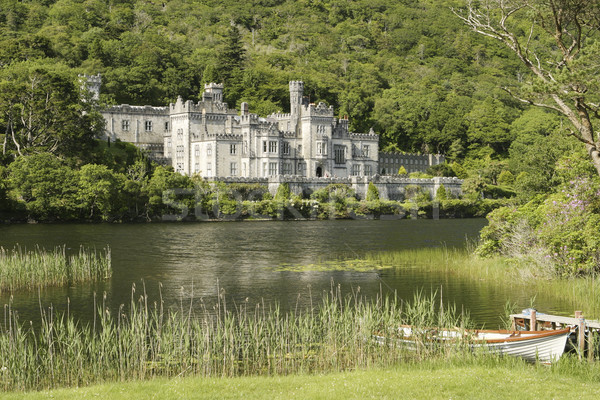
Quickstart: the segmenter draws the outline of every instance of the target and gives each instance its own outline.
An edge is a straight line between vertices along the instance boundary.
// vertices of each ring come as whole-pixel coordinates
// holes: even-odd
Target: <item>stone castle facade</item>
[[[273,191],[282,182],[288,182],[295,193],[316,190],[332,183],[344,183],[353,187],[359,196],[364,195],[369,182],[374,182],[384,199],[402,199],[406,186],[417,185],[434,195],[441,183],[455,195],[460,194],[462,181],[455,178],[414,179],[398,176],[399,167],[403,165],[408,172],[424,172],[430,166],[444,162],[444,157],[439,155],[379,152],[379,136],[372,131],[368,133],[354,133],[349,131],[348,119],[334,117],[334,108],[323,103],[310,104],[303,95],[304,86],[302,81],[291,81],[289,85],[290,113],[276,113],[264,118],[250,112],[247,103],[242,103],[239,112],[223,102],[223,85],[212,83],[206,85],[200,102],[184,101],[180,96],[176,102],[163,107],[120,105],[100,110],[106,122],[105,132],[108,139],[129,142],[146,151],[153,160],[169,165],[182,174],[198,174],[206,179],[233,182],[250,182],[268,184]],[[101,85],[101,76],[84,76],[93,99],[98,99]]]
[[[373,132],[360,134],[349,132],[347,119],[334,117],[334,108],[321,103],[309,104],[303,96],[304,84],[300,81],[289,82],[291,113],[276,113],[264,118],[249,112],[248,103],[242,103],[239,113],[223,102],[223,85],[212,83],[205,86],[201,102],[183,101],[181,97],[166,107],[119,105],[102,111],[106,124],[107,136],[112,139],[130,142],[171,163],[176,171],[185,174],[199,174],[205,178],[224,177],[238,177],[255,178],[282,175],[290,175],[310,178],[329,177],[371,176],[378,173],[379,136]]]

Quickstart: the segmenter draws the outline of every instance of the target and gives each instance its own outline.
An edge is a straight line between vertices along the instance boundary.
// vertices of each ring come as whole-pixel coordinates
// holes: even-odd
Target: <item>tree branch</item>
[[[544,103],[540,103],[527,99],[521,97],[512,92],[509,88],[505,87],[502,87],[502,90],[506,91],[509,94],[514,98],[519,101],[526,104],[544,108],[550,109],[558,112],[564,115],[564,111],[560,108],[554,105]]]

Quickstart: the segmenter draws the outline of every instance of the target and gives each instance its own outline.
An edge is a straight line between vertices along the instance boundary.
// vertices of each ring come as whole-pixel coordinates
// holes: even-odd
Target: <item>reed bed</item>
[[[65,246],[57,247],[49,251],[37,247],[33,250],[27,250],[18,246],[12,249],[6,249],[0,246],[0,291],[6,290],[31,289],[46,286],[59,286],[76,283],[107,279],[112,275],[111,260],[111,251],[108,247],[99,252],[95,250],[80,247],[78,253],[69,255]]]
[[[275,375],[297,373],[314,373],[351,370],[361,367],[384,366],[399,362],[448,356],[454,349],[423,346],[417,351],[408,351],[394,341],[382,345],[373,340],[373,332],[395,332],[400,324],[423,326],[460,326],[468,323],[468,317],[457,315],[454,309],[441,309],[435,294],[428,297],[419,295],[411,302],[403,302],[389,296],[366,301],[357,290],[353,295],[342,296],[339,287],[332,285],[331,289],[315,307],[283,314],[277,306],[240,304],[230,310],[223,295],[213,307],[201,307],[195,313],[191,305],[175,310],[164,310],[161,302],[150,305],[146,294],[137,297],[133,288],[131,306],[121,308],[117,315],[112,315],[104,305],[97,307],[93,324],[82,326],[66,315],[59,316],[51,310],[43,312],[41,328],[21,325],[8,305],[4,309],[4,322],[0,336],[0,391],[30,390],[86,385],[94,383],[181,376],[229,377],[253,375]]]
[[[488,281],[500,286],[506,286],[525,285],[531,292],[534,299],[537,293],[546,293],[558,300],[569,302],[573,304],[573,309],[583,310],[587,318],[600,318],[600,277],[594,275],[566,278],[555,275],[549,275],[547,270],[525,260],[500,256],[489,258],[481,258],[476,256],[468,249],[442,248],[415,249],[393,252],[370,253],[366,255],[362,261],[368,265],[372,265],[376,268],[421,268],[434,271],[440,271],[476,281]]]

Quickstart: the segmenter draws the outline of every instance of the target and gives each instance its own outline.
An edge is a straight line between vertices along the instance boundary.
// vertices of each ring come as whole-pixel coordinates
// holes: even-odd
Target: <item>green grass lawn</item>
[[[484,363],[480,365],[458,365],[444,362],[404,365],[388,368],[329,374],[268,377],[160,379],[144,382],[114,383],[75,389],[67,389],[21,394],[16,393],[0,395],[1,399],[86,399],[90,398],[123,399],[279,399],[409,399],[535,399],[539,398],[552,399],[597,399],[600,392],[600,382],[594,374],[582,374],[565,368],[557,370],[544,366],[535,366],[516,361]]]

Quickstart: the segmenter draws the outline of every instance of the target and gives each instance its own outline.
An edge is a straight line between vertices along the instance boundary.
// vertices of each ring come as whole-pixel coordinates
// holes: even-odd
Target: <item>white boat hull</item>
[[[553,331],[537,331],[533,332],[523,331],[495,331],[487,330],[483,331],[459,330],[415,330],[411,327],[405,326],[399,328],[399,337],[390,340],[401,343],[411,349],[416,349],[419,343],[423,345],[436,343],[454,347],[460,343],[469,345],[472,349],[478,349],[489,352],[517,356],[529,361],[536,362],[549,363],[557,361],[563,354],[570,331],[566,329]],[[388,343],[390,339],[375,334],[374,339],[381,344]]]

